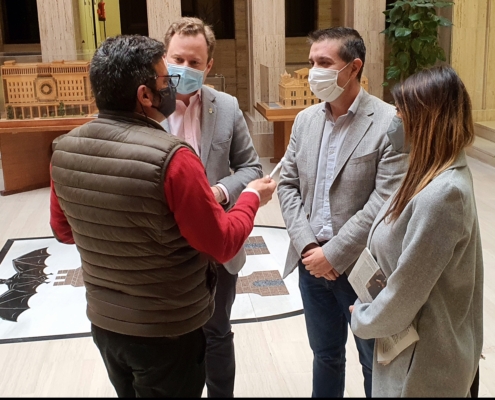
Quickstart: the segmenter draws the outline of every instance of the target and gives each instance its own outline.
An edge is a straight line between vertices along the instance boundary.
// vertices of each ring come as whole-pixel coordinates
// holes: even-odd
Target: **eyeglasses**
[[[180,75],[176,74],[172,74],[174,75],[157,75],[154,79],[162,77],[164,78],[168,78],[168,85],[171,87],[175,88],[178,86],[180,79]]]

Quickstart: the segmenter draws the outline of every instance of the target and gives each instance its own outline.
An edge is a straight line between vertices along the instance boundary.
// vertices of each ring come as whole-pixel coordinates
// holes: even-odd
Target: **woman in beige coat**
[[[351,327],[355,334],[364,339],[385,337],[399,333],[412,323],[418,332],[419,340],[404,350],[388,365],[378,364],[375,353],[373,369],[373,397],[467,397],[477,370],[482,348],[483,332],[482,300],[483,296],[483,271],[482,250],[471,174],[463,150],[475,139],[469,96],[462,82],[451,67],[437,67],[415,74],[394,88],[392,92],[403,129],[396,130],[392,139],[398,149],[403,147],[410,150],[409,169],[399,189],[385,204],[375,220],[368,239],[368,247],[387,277],[387,284],[372,303],[363,304],[357,301],[353,307]]]

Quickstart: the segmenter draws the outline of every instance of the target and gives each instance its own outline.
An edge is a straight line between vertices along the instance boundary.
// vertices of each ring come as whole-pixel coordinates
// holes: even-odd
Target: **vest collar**
[[[148,126],[165,131],[163,127],[156,121],[150,118],[135,112],[103,110],[102,110],[98,114],[97,118],[103,118],[112,120],[123,121],[144,126]]]

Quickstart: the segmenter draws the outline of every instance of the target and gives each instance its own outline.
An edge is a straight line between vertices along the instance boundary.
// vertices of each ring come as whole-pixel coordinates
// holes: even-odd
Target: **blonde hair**
[[[195,36],[199,34],[204,35],[207,45],[208,62],[212,59],[216,43],[216,39],[211,26],[204,23],[201,19],[193,17],[184,17],[171,24],[165,35],[164,42],[167,51],[172,37],[177,34],[188,36]]]
[[[437,176],[451,166],[462,150],[474,141],[474,126],[472,117],[471,102],[469,95],[463,83],[454,70],[448,66],[442,66],[423,70],[409,77],[403,82],[396,85],[392,90],[392,95],[403,122],[406,143],[410,144],[409,167],[405,177],[386,214],[391,222],[396,220],[412,198],[423,189]]]

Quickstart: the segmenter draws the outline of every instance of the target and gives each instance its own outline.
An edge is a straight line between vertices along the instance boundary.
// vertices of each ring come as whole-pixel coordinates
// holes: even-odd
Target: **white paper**
[[[359,299],[363,303],[371,303],[386,285],[386,278],[383,272],[371,253],[368,248],[365,248],[356,263],[348,278],[349,282],[355,291]],[[377,361],[381,364],[386,365],[392,361],[395,357],[412,344],[419,340],[419,335],[411,323],[404,331],[386,338],[377,338],[375,342],[377,349]]]

